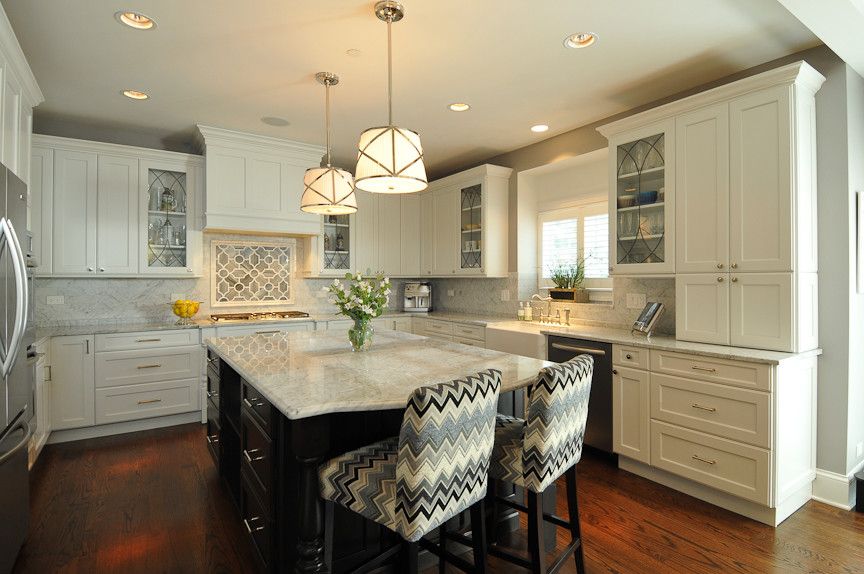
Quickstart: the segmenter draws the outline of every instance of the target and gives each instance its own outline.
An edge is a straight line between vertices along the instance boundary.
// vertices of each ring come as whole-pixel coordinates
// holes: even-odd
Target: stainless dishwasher
[[[594,366],[584,443],[595,448],[612,454],[612,383],[611,344],[587,340],[549,335],[548,340],[547,358],[551,361],[563,362],[582,354],[592,355],[594,362]]]

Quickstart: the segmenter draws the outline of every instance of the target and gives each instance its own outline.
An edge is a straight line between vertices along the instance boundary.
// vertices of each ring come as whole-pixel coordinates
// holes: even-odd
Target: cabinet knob
[[[187,268],[187,272],[190,273],[192,273],[193,272],[191,268]]]
[[[630,360],[631,358],[632,360],[632,355],[628,353],[628,354],[625,355],[626,359]]]
[[[738,278],[736,277],[732,277],[731,280],[731,282],[736,283],[738,282]]]
[[[724,281],[723,277],[717,277],[717,281],[718,283],[722,283]]]
[[[89,267],[86,269],[90,272],[93,272],[94,270],[94,268],[93,267]]]
[[[612,372],[613,375],[617,375],[618,373],[619,372],[615,369],[613,369]]]
[[[104,268],[100,267],[99,270],[100,272],[104,272],[105,270]]]
[[[738,264],[736,263],[731,263],[730,267],[733,269],[737,269],[738,268]]]
[[[723,269],[724,265],[721,263],[719,263],[716,265],[717,269]]]

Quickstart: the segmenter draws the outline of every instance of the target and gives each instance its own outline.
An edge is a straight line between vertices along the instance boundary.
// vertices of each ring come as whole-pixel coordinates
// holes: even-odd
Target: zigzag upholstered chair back
[[[568,361],[544,368],[540,372],[536,381],[530,388],[526,408],[526,420],[523,438],[523,478],[525,487],[535,492],[542,492],[569,468],[580,460],[587,417],[590,391],[593,372],[593,358],[587,355],[580,355]]]
[[[395,521],[396,531],[409,541],[416,541],[448,519],[478,502],[486,493],[489,462],[494,442],[495,422],[502,372],[495,370],[488,370],[465,378],[417,389],[409,399],[400,430],[396,471],[396,492]]]

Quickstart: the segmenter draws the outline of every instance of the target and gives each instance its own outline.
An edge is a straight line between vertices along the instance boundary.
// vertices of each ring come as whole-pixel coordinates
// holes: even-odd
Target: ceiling
[[[75,124],[79,138],[107,139],[136,129],[164,142],[190,141],[196,123],[200,123],[323,145],[323,88],[314,81],[316,71],[335,71],[342,81],[333,91],[334,155],[341,164],[353,170],[356,141],[363,128],[386,124],[386,26],[372,15],[373,0],[320,0],[313,2],[205,0],[1,0],[46,99],[37,111],[37,125]],[[404,0],[407,18],[393,26],[394,56],[394,122],[421,133],[430,176],[434,177],[741,70],[819,44],[816,38],[775,0],[608,0],[602,1],[525,0]],[[112,14],[121,8],[141,11],[159,23],[153,31],[136,31],[117,24]],[[563,37],[582,30],[596,32],[601,39],[589,49],[573,50],[562,46]],[[151,100],[136,102],[119,95],[125,87],[149,92]],[[473,108],[461,114],[447,110],[448,103],[467,101]],[[290,125],[278,127],[261,122],[264,117],[285,118]],[[550,125],[550,132],[534,135],[528,127],[541,122]],[[361,50],[359,57],[346,54],[349,49]]]

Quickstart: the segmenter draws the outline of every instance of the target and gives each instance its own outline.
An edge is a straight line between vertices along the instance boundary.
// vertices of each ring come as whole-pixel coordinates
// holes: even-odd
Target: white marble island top
[[[352,352],[345,333],[323,331],[282,333],[208,339],[206,344],[283,414],[290,419],[299,419],[328,413],[396,409],[404,408],[410,393],[417,387],[451,380],[491,368],[502,371],[502,393],[526,386],[535,378],[539,370],[550,362],[393,331],[376,332],[370,349],[358,353]]]

